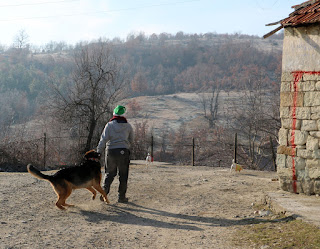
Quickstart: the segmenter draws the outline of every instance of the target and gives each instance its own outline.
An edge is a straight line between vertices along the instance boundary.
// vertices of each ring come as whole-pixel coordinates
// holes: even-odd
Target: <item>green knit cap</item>
[[[124,106],[118,105],[114,110],[114,114],[121,116],[122,115],[125,113],[126,109]]]

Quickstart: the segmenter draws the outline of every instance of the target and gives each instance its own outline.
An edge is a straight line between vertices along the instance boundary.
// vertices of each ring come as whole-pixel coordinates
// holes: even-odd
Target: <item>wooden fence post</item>
[[[270,145],[272,153],[272,159],[275,172],[276,170],[277,172],[276,158],[273,147],[273,144],[271,136],[269,136],[270,140]]]
[[[194,155],[195,151],[195,146],[194,137],[192,137],[192,155],[191,156],[192,166],[195,166],[194,160],[195,158],[195,153]]]
[[[47,136],[45,132],[44,135],[44,144],[43,159],[43,164],[45,168],[46,165],[46,150]]]
[[[235,133],[234,146],[234,163],[237,163],[237,133]]]
[[[153,160],[153,134],[151,137],[151,151],[150,152],[152,160]]]

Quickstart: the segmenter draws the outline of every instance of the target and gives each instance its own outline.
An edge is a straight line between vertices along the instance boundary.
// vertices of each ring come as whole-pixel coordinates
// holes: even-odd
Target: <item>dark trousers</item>
[[[119,188],[118,190],[119,194],[119,198],[122,198],[126,196],[128,178],[130,159],[130,151],[127,149],[110,149],[108,150],[107,150],[105,170],[105,173],[104,188],[107,195],[110,191],[110,187],[113,181],[115,176],[119,173]]]

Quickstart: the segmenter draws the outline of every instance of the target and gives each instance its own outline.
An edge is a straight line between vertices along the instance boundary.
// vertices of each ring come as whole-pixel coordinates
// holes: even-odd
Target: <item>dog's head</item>
[[[99,160],[101,155],[102,154],[98,153],[94,150],[89,150],[91,151],[86,152],[84,156],[84,159],[87,160]]]

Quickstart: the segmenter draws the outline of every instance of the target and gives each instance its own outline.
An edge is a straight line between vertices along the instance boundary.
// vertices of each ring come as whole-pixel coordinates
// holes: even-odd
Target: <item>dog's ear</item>
[[[91,151],[87,151],[84,156],[85,159],[92,157],[96,152],[94,151],[96,150],[89,150]]]

